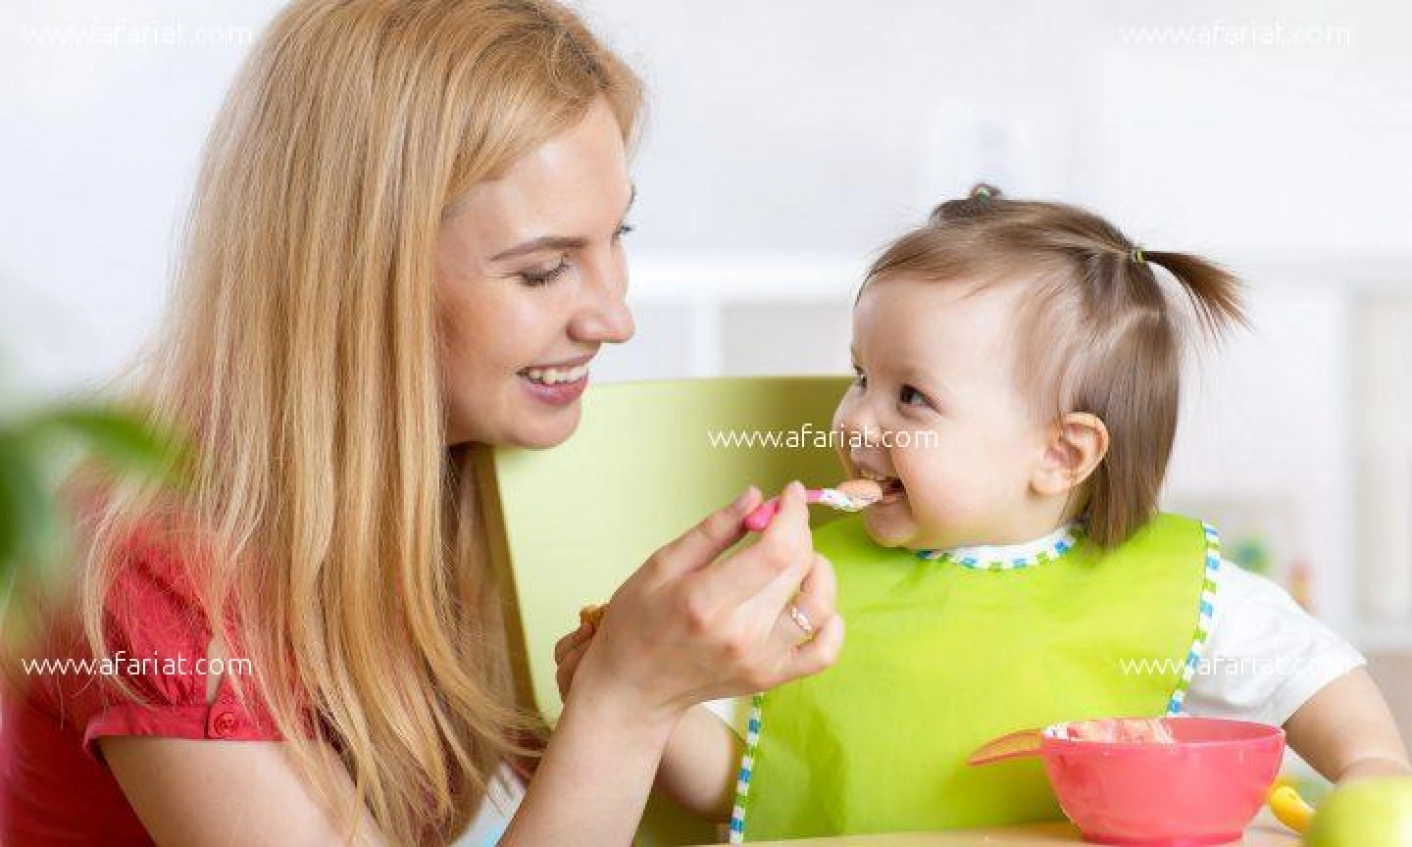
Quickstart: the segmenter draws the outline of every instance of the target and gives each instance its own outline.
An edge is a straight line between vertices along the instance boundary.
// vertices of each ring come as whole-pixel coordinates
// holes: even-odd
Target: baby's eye
[[[929,406],[930,404],[927,398],[919,391],[911,386],[903,386],[900,391],[899,400],[904,405],[916,405]]]

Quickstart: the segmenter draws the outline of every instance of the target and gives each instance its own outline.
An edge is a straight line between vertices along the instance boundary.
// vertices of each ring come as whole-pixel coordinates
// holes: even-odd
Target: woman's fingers
[[[590,644],[586,642],[577,645],[565,654],[559,662],[556,672],[556,684],[561,695],[561,699],[566,699],[574,677],[583,658],[587,654]]]
[[[735,607],[761,594],[768,585],[783,584],[785,589],[776,589],[775,594],[783,593],[775,607],[782,605],[783,596],[791,595],[797,588],[807,571],[813,552],[803,485],[792,481],[780,495],[778,512],[769,526],[752,546],[733,555],[703,576],[713,600],[722,607]]]
[[[750,486],[735,502],[712,513],[677,539],[657,551],[652,558],[656,563],[674,575],[704,567],[712,562],[745,534],[743,518],[760,503],[761,494],[754,486]]]
[[[774,578],[750,596],[734,601],[744,613],[765,621],[776,622],[774,632],[783,634],[785,644],[797,643],[801,632],[807,637],[833,614],[835,590],[834,576],[831,565],[813,550],[806,515],[802,515],[797,537],[781,536],[776,548],[750,549],[749,553],[761,556],[766,560],[756,566],[764,573],[775,573]],[[802,490],[799,494],[802,511]]]
[[[561,663],[569,652],[579,645],[590,639],[593,633],[592,627],[582,622],[579,628],[561,638],[555,645],[554,654],[556,663]]]
[[[671,714],[704,700],[749,694],[825,668],[837,657],[843,629],[835,612],[835,584],[832,566],[814,552],[803,487],[795,482],[781,493],[779,510],[768,528],[749,546],[717,561],[718,557],[743,537],[743,518],[760,503],[760,493],[752,487],[733,504],[710,515],[689,532],[658,551],[649,562],[620,587],[611,601],[614,613],[601,629],[568,634],[556,647],[557,681],[565,696],[585,655],[596,680],[603,664],[641,693],[644,710]],[[788,614],[791,603],[799,609],[797,618]]]
[[[806,612],[816,628],[820,626],[835,614],[837,591],[836,575],[830,561],[821,554],[815,553],[813,565],[801,585],[798,596],[794,602],[798,607]]]
[[[782,607],[767,605],[778,601],[776,597],[766,597],[767,592],[763,592],[759,600],[768,607],[778,610],[778,619],[774,630],[780,644],[786,647],[795,647],[816,636],[835,614],[835,596],[836,590],[832,566],[824,556],[815,553],[813,565],[802,588],[787,596]]]
[[[842,616],[832,615],[824,624],[817,629],[813,639],[798,646],[784,664],[781,677],[776,684],[781,684],[798,678],[816,674],[832,666],[837,660],[844,642],[844,620]]]

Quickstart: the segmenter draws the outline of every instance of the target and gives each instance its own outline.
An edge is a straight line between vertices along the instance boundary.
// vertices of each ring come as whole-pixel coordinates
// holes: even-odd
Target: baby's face
[[[988,543],[1016,543],[1029,538],[1013,538],[1032,496],[1031,480],[1046,445],[1045,430],[1016,386],[1013,326],[1017,286],[997,286],[980,291],[965,283],[940,283],[902,278],[875,281],[866,288],[853,314],[853,360],[858,377],[840,403],[833,423],[847,432],[844,461],[850,474],[885,479],[885,498],[865,513],[866,529],[879,544],[919,549]]]

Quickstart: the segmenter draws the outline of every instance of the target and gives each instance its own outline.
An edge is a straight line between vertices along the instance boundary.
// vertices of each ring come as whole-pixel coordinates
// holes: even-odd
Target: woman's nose
[[[635,324],[625,299],[627,283],[626,264],[615,256],[588,264],[582,271],[582,299],[570,324],[570,333],[576,340],[598,343],[621,343],[631,338],[635,331]]]

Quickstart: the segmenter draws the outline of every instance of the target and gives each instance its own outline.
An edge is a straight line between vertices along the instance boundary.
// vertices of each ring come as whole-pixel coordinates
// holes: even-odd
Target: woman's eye
[[[904,405],[918,405],[929,406],[930,404],[926,397],[921,392],[910,386],[903,386],[900,392],[899,400]]]
[[[614,234],[614,239],[618,240],[631,233],[635,230],[635,227],[629,224],[625,223],[618,227]]]
[[[570,266],[566,260],[562,259],[554,267],[543,270],[527,270],[518,274],[525,284],[532,287],[542,286],[552,282],[556,279]]]

